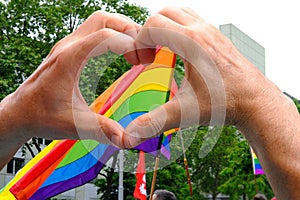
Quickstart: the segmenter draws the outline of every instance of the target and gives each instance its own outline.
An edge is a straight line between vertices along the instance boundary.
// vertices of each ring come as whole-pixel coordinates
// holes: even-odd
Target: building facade
[[[220,25],[219,29],[224,35],[230,39],[238,50],[253,64],[264,74],[265,74],[265,48],[258,43],[239,29],[237,27],[232,24],[223,24],[225,25]]]

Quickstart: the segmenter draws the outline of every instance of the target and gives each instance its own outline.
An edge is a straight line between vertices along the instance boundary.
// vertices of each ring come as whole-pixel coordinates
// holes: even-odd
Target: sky
[[[266,64],[266,76],[280,88],[284,92],[286,92],[300,100],[300,63],[297,62],[300,57],[300,14],[299,10],[300,6],[297,0],[275,0],[271,1],[263,0],[191,0],[129,0],[138,5],[149,8],[150,14],[155,13],[167,6],[186,7],[190,8],[196,12],[202,19],[218,28],[222,24],[232,23],[242,31],[253,39],[265,48]]]

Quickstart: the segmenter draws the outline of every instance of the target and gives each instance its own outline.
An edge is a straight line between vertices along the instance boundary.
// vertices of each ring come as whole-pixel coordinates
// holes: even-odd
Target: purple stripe
[[[265,172],[261,169],[256,169],[254,174],[257,175],[265,174],[263,173]]]
[[[54,196],[66,191],[82,185],[96,178],[99,172],[104,166],[108,159],[118,150],[120,150],[112,146],[108,146],[108,147],[104,154],[103,155],[95,165],[85,172],[77,176],[67,180],[50,185],[42,188],[36,191],[32,197],[30,197],[30,200],[37,200],[46,199]]]
[[[165,156],[169,161],[171,157],[171,154],[169,150],[169,148],[168,150],[165,146],[161,146],[161,154]]]
[[[139,150],[141,150],[147,153],[149,153],[153,155],[153,156],[157,156],[157,150],[159,150],[158,147],[159,137],[157,137],[149,139],[137,146],[132,149]]]

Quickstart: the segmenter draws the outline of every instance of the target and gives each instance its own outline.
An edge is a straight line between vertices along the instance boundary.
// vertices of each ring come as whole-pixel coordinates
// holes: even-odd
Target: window
[[[22,158],[15,158],[11,159],[9,163],[7,165],[7,173],[15,174],[24,166],[25,162],[26,161]]]
[[[37,140],[38,144],[47,145],[51,143],[52,141],[53,140],[49,140],[42,138],[37,138]]]

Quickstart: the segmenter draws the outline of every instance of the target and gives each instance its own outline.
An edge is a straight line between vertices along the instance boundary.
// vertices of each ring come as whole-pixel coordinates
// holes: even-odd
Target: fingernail
[[[133,148],[140,144],[142,141],[142,140],[139,133],[135,132],[133,132],[129,134],[129,138],[131,139],[128,139],[128,143],[130,144],[128,144],[130,148]]]

